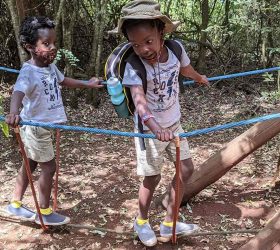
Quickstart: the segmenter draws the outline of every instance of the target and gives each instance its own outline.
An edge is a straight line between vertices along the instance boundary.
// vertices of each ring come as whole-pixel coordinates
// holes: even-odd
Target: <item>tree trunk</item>
[[[207,41],[207,33],[205,30],[207,29],[209,20],[209,4],[208,0],[202,0],[201,8],[201,12],[202,22],[200,30],[201,30],[200,44],[199,55],[197,65],[198,70],[203,73],[204,71],[205,73],[206,65],[206,56],[207,48],[201,44],[208,42]]]
[[[264,8],[263,13],[266,25],[266,29],[267,27],[269,31],[263,32],[262,37],[263,35],[262,46],[262,63],[264,67],[271,67],[272,65],[273,60],[274,56],[272,52],[271,56],[268,50],[270,48],[274,48],[273,34],[273,30],[271,29],[272,25],[272,19],[273,13],[270,9],[270,5],[272,5],[268,2],[263,0]]]
[[[189,199],[193,197],[205,188],[219,179],[233,167],[241,161],[246,157],[279,133],[280,131],[280,119],[274,119],[272,120],[266,121],[255,125],[245,132],[230,142],[223,148],[221,150],[211,157],[195,170],[191,177],[185,186],[185,192],[183,198],[182,204],[185,204]]]
[[[164,12],[165,15],[170,16],[170,12],[172,1],[173,0],[169,0],[165,2],[165,6],[167,6],[163,9],[165,9]]]
[[[99,76],[100,62],[101,54],[103,45],[102,44],[102,35],[104,31],[104,22],[105,24],[104,18],[107,5],[107,0],[97,0],[99,1],[95,1],[96,6],[95,7],[97,13],[96,14],[97,18],[95,20],[95,24],[94,37],[91,54],[90,60],[89,62],[87,74],[90,76]],[[94,107],[97,107],[100,103],[98,95],[98,90],[96,89],[90,89],[89,91],[88,89],[86,101],[88,103],[92,103]]]
[[[222,41],[223,46],[228,47],[226,44],[229,42],[231,36],[230,36],[228,32],[230,29],[229,15],[230,13],[230,0],[225,0],[224,5],[224,17],[223,21],[222,26],[224,26],[224,31],[222,35],[223,37],[223,43]]]
[[[12,22],[13,27],[16,39],[19,57],[22,65],[26,60],[27,60],[28,56],[24,49],[21,47],[19,37],[20,24],[21,22],[24,18],[24,9],[23,2],[20,0],[6,0],[11,16]]]
[[[71,5],[68,5],[67,8],[63,8],[62,15],[62,20],[63,40],[63,47],[69,51],[72,51],[73,41],[73,37],[72,37],[76,15],[76,0],[73,0]],[[75,89],[67,89],[70,93],[70,106],[73,108],[78,108],[78,104],[77,89],[73,88]],[[65,61],[66,65],[65,66],[65,74],[69,77],[73,77],[73,67],[69,62]]]
[[[277,212],[264,228],[252,239],[247,243],[240,248],[238,249],[241,250],[265,250],[280,249],[280,212]]]
[[[223,26],[228,27],[229,25],[229,20],[230,4],[230,0],[225,0],[224,5],[225,5],[224,10],[224,15]]]
[[[60,0],[58,5],[57,6],[57,11],[55,16],[55,20],[56,28],[55,26],[57,41],[57,48],[61,48],[63,43],[63,39],[62,22],[62,18],[63,10],[65,7],[65,0]]]
[[[96,76],[100,76],[101,59],[101,55],[103,48],[103,38],[105,23],[105,18],[108,0],[103,0],[101,8],[101,15],[100,24],[99,34],[97,35],[98,39],[97,53],[96,60],[96,64],[95,62],[96,67],[95,74]]]

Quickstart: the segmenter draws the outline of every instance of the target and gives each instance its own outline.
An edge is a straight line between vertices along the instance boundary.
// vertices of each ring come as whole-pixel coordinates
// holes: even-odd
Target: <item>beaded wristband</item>
[[[154,115],[150,114],[146,114],[142,116],[141,119],[143,123],[146,123],[150,118],[154,118]]]

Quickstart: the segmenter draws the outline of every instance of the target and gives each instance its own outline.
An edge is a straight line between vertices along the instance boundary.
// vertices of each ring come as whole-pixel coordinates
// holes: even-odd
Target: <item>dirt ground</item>
[[[71,217],[71,223],[128,232],[132,232],[132,223],[137,211],[138,186],[141,180],[136,174],[135,150],[132,138],[101,135],[95,135],[87,133],[63,131],[61,141],[61,162],[59,185],[59,211]],[[275,173],[279,154],[278,145],[279,136],[277,136],[245,159],[214,184],[205,189],[180,210],[180,220],[199,224],[203,231],[221,231],[247,229],[261,229],[279,207],[279,187],[270,184]],[[275,84],[262,82],[261,78],[256,77],[249,82],[248,78],[225,82],[208,88],[189,88],[181,95],[182,123],[185,130],[193,130],[250,118],[271,113],[279,106]],[[23,222],[7,217],[6,213],[0,212],[0,249],[68,249],[146,249],[137,239],[130,235],[67,227],[55,227],[44,233],[38,224]],[[84,102],[83,92],[79,98],[79,108],[74,110],[67,106],[68,124],[126,131],[132,131],[132,121],[117,118],[105,92],[101,94],[101,105],[97,110]],[[191,249],[195,250],[226,249],[237,249],[255,235],[255,234],[207,235],[196,237],[180,237],[177,244],[159,243],[151,249]],[[6,138],[0,133],[0,205],[3,209],[8,204],[12,194],[16,175],[21,161],[17,145],[13,138]],[[229,142],[250,127],[246,126],[190,138],[189,142],[194,162],[197,167]],[[156,198],[163,194],[174,173],[174,166],[166,161],[163,167],[162,179],[154,197]],[[150,221],[157,233],[164,214],[163,210],[153,205],[151,209]],[[10,86],[2,82],[0,92],[5,98],[5,112],[8,109]],[[34,209],[34,204],[30,189],[28,189],[23,202]],[[38,177],[38,170],[34,176],[35,184]]]

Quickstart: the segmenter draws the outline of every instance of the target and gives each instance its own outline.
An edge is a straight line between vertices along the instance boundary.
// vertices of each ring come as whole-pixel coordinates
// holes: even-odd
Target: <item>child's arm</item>
[[[11,98],[10,111],[10,113],[5,117],[5,121],[8,125],[13,126],[13,127],[18,125],[20,120],[20,115],[19,117],[20,109],[22,106],[22,101],[25,95],[23,92],[19,91],[14,91]]]
[[[170,130],[162,128],[156,121],[152,115],[151,111],[149,110],[145,96],[145,94],[142,86],[136,85],[135,86],[131,86],[130,89],[134,104],[136,108],[136,110],[142,120],[145,119],[144,124],[151,130],[153,134],[155,134],[157,139],[161,141],[169,141],[173,139],[174,137],[173,132]]]
[[[205,75],[201,75],[196,71],[195,71],[193,67],[190,64],[185,67],[181,67],[180,72],[183,76],[193,79],[194,81],[202,84],[208,84],[208,80],[206,76]]]
[[[72,78],[66,77],[65,77],[63,81],[59,84],[70,88],[102,88],[103,86],[102,84],[101,86],[101,81],[103,81],[95,77],[92,78],[88,81],[77,80]]]

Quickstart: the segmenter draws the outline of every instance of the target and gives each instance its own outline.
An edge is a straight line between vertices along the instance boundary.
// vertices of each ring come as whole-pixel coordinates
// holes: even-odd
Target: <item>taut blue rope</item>
[[[25,122],[21,121],[19,125],[29,125],[33,126],[49,128],[54,129],[59,129],[71,131],[81,131],[96,134],[101,134],[121,136],[132,137],[151,138],[155,138],[155,135],[151,134],[145,134],[129,132],[125,132],[113,130],[109,130],[96,128],[85,127],[75,126],[61,125],[57,124],[45,123]],[[219,125],[208,128],[200,129],[189,132],[179,134],[179,137],[183,138],[184,137],[189,137],[196,136],[222,130],[231,128],[241,126],[247,125],[268,120],[280,118],[280,113],[272,114],[241,121],[228,123],[223,125]],[[4,117],[0,115],[0,121],[4,121]]]
[[[212,77],[208,78],[208,81],[212,81],[226,79],[238,77],[241,77],[251,75],[259,74],[267,72],[278,71],[280,70],[280,67],[274,67],[272,68],[263,69],[257,70],[244,72],[231,74],[227,75]],[[191,81],[184,81],[183,84],[186,85],[191,85],[195,83],[193,80],[189,80]]]
[[[280,67],[274,67],[270,68],[251,71],[244,72],[231,74],[227,75],[225,75],[213,77],[208,78],[209,81],[213,81],[217,80],[228,79],[232,78],[245,76],[259,74],[267,72],[278,71],[280,70]],[[0,67],[0,70],[2,70],[13,73],[19,73],[19,70],[9,68],[5,67]],[[195,83],[193,80],[189,80],[191,81],[184,81],[183,84],[186,85],[191,85]]]

